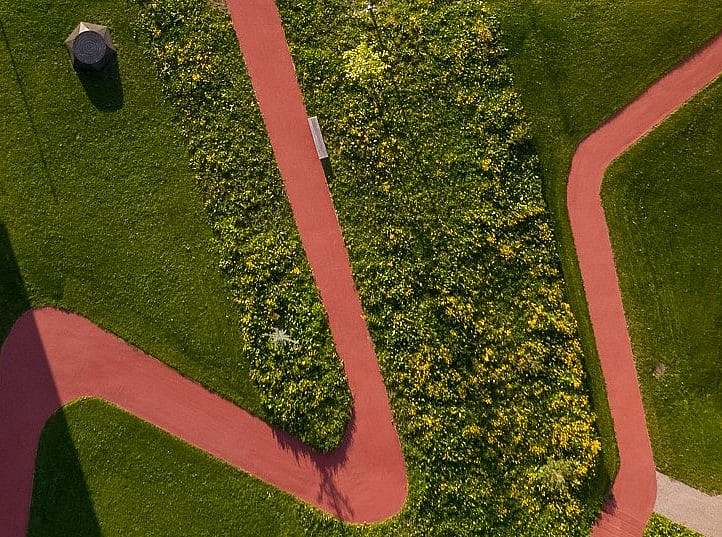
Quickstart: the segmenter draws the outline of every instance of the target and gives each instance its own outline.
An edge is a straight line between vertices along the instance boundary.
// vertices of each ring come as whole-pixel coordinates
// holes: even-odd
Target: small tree
[[[560,495],[568,492],[572,480],[574,475],[574,466],[572,462],[567,460],[551,460],[538,469],[534,476],[534,480],[537,484],[541,492],[545,495]]]

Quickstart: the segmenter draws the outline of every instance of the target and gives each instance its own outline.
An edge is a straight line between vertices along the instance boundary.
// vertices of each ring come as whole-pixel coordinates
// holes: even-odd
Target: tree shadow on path
[[[337,517],[342,519],[353,518],[354,512],[347,494],[343,492],[337,482],[337,472],[348,463],[348,450],[356,435],[355,416],[353,411],[341,444],[333,451],[329,453],[324,453],[311,449],[296,438],[278,429],[273,429],[276,440],[283,449],[291,452],[296,459],[309,458],[321,478],[316,495],[316,501],[327,505],[331,512]]]

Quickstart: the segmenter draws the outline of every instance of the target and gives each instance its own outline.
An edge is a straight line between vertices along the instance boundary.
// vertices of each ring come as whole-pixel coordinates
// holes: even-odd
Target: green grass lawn
[[[172,181],[169,169],[177,169],[183,158],[163,104],[154,99],[150,105],[141,102],[148,96],[141,90],[134,94],[132,85],[123,85],[125,106],[112,114],[98,112],[87,101],[82,89],[75,85],[75,102],[86,105],[86,113],[93,113],[94,145],[107,149],[101,139],[121,114],[140,129],[156,129],[169,140],[159,148],[168,153],[168,167],[149,172],[155,181],[137,181],[141,193],[135,198],[141,205],[125,207],[112,195],[107,201],[119,229],[138,229],[132,236],[134,249],[121,248],[118,242],[105,248],[106,266],[92,272],[115,285],[110,291],[82,285],[60,269],[83,267],[90,273],[96,258],[87,259],[88,244],[104,244],[115,236],[96,225],[105,220],[92,216],[95,227],[78,222],[78,217],[92,209],[76,187],[66,190],[80,199],[60,218],[62,204],[50,205],[73,170],[59,165],[62,142],[66,148],[76,142],[64,139],[77,130],[59,127],[52,133],[54,108],[45,106],[44,99],[53,102],[49,88],[32,96],[31,88],[41,88],[48,81],[29,68],[34,47],[23,48],[22,57],[15,59],[25,82],[28,106],[16,90],[14,76],[4,65],[11,65],[7,46],[0,47],[2,86],[14,89],[9,99],[0,101],[0,112],[27,119],[13,122],[11,131],[21,135],[22,145],[9,138],[1,139],[3,153],[16,157],[0,163],[3,178],[9,166],[23,166],[3,191],[17,192],[11,207],[18,207],[14,218],[1,213],[32,303],[56,303],[69,297],[85,296],[73,307],[160,357],[173,362],[179,369],[184,356],[210,356],[204,351],[196,355],[185,349],[164,351],[170,340],[162,330],[169,330],[164,317],[174,318],[180,328],[172,334],[196,334],[199,341],[208,331],[189,306],[174,310],[183,301],[162,301],[154,285],[165,290],[177,281],[176,294],[189,302],[187,282],[203,282],[204,288],[215,278],[220,294],[208,292],[209,297],[223,296],[223,287],[206,252],[210,236],[198,215],[197,235],[201,238],[189,245],[197,259],[188,261],[173,240],[163,263],[157,262],[156,253],[167,251],[151,241],[140,246],[145,255],[136,251],[141,239],[168,226],[168,200],[149,215],[137,212],[146,204],[152,205],[149,185],[166,184],[166,196],[189,214],[178,216],[185,234],[192,225],[189,215],[201,214],[192,202],[192,180],[184,168],[175,176],[183,180]],[[583,135],[722,27],[722,2],[661,2],[660,0],[624,4],[610,1],[556,3],[554,0],[520,3],[511,0],[491,0],[493,11],[499,15],[516,76],[516,84],[532,123],[545,172],[547,197],[557,219],[570,297],[585,335],[586,352],[598,414],[606,403],[595,360],[565,212],[564,192],[568,162],[574,146]],[[70,520],[63,520],[71,511],[51,510],[45,497],[73,502],[84,515],[86,535],[215,535],[224,533],[203,517],[205,507],[211,512],[219,506],[227,506],[221,524],[227,535],[264,535],[259,525],[267,524],[267,535],[299,534],[297,524],[304,528],[304,535],[388,535],[384,525],[370,531],[346,527],[345,529],[310,514],[297,503],[196,453],[188,447],[116,411],[88,402],[69,408],[63,418],[55,418],[53,428],[45,437],[37,474],[49,477],[38,481],[32,525],[38,535],[80,534]],[[55,4],[39,27],[34,22],[36,15],[23,6],[4,5],[1,21],[11,43],[18,37],[10,31],[10,21],[19,24],[23,30],[40,34],[28,42],[46,44],[46,68],[58,73],[53,82],[71,87],[77,83],[70,72],[59,71],[67,63],[60,30],[67,18],[68,32],[77,17],[79,8],[70,3]],[[119,469],[133,464],[123,462],[124,455],[154,473],[146,451],[163,446],[152,456],[158,458],[158,471],[148,485],[154,492],[150,497],[135,496],[128,504],[141,509],[146,501],[148,516],[132,518],[111,505],[118,490],[137,495],[136,484],[144,477],[131,470],[120,472],[125,482],[116,477],[115,461],[111,470],[105,461],[117,458]],[[127,54],[131,54],[130,39],[125,22],[127,5],[98,1],[90,3],[96,14],[84,7],[83,18],[111,19],[115,30],[125,35]],[[606,446],[605,466],[607,478],[615,471],[615,455],[609,417],[600,420]],[[131,65],[120,62],[123,69],[142,69],[145,75],[132,83],[146,85],[158,95],[151,68],[137,52]],[[33,237],[36,225],[22,218],[29,203],[48,221],[48,231],[23,246],[25,237]],[[134,159],[152,169],[143,141],[123,138],[121,145],[135,147]],[[232,341],[232,324],[226,321],[230,331],[211,344],[227,350],[219,356],[242,362],[243,358],[232,354],[237,345],[222,346],[222,341]],[[119,431],[132,431],[145,442],[138,453]],[[112,256],[133,255],[134,266],[129,259],[129,269],[114,278],[120,269]],[[135,115],[145,113],[163,115],[164,120],[150,125]],[[184,509],[202,514],[180,529],[173,519],[190,520]],[[147,290],[139,304],[128,289],[132,286]],[[151,307],[165,314],[147,315],[141,324],[135,316]],[[166,268],[186,259],[188,274]],[[224,391],[218,374],[204,381]],[[107,188],[130,187],[106,179]],[[152,267],[138,275],[130,266]],[[43,522],[42,512],[56,517],[54,522]],[[273,512],[273,521],[264,521],[266,507]],[[74,247],[80,259],[65,260]],[[411,475],[416,487],[424,486],[417,475]],[[177,486],[164,488],[168,482],[182,484],[182,495]],[[214,369],[198,362],[198,372]],[[123,316],[122,298],[131,304]],[[605,483],[599,483],[596,497],[601,497]],[[139,110],[127,106],[135,96]],[[240,376],[245,368],[239,362],[235,374]],[[184,180],[186,192],[175,196]],[[17,283],[20,280],[11,274],[4,279]],[[64,231],[61,219],[72,223]],[[192,466],[170,461],[194,461]],[[90,278],[81,272],[80,282]],[[109,311],[95,312],[101,305]]]
[[[722,0],[638,0],[627,2],[611,0],[574,0],[563,2],[556,0],[489,0],[488,4],[500,21],[504,41],[509,51],[516,86],[532,125],[535,141],[543,166],[547,202],[555,217],[557,235],[571,304],[580,325],[592,392],[604,443],[604,464],[608,476],[615,475],[618,462],[613,431],[597,357],[566,210],[566,184],[568,168],[576,145],[606,119],[640,93],[669,69],[696,50],[722,29]]]
[[[294,499],[266,486],[120,410],[95,400],[83,400],[67,407],[48,421],[40,443],[29,537],[69,536],[80,537],[120,536],[131,537],[191,536],[195,537],[240,536],[297,537],[304,534],[298,517],[302,508]]]
[[[722,84],[717,82],[620,158],[609,170],[603,188],[603,200],[612,237],[626,312],[638,368],[657,465],[662,472],[710,493],[722,493],[722,294],[720,285],[722,274]]]
[[[0,340],[4,338],[18,315],[28,307],[48,304],[76,311],[246,408],[258,411],[257,395],[250,382],[235,310],[209,247],[212,237],[205,213],[167,104],[163,101],[154,68],[134,44],[129,26],[128,5],[113,1],[5,2],[0,0],[0,122],[0,221],[4,228],[2,257],[15,260],[23,285],[3,285],[0,289]],[[101,20],[111,25],[120,51],[119,83],[82,84],[71,67],[62,41],[78,20]],[[0,265],[1,281],[14,282],[12,262]]]

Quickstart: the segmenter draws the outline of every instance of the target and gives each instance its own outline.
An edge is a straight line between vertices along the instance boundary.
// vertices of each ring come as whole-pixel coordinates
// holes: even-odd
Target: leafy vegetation
[[[713,494],[722,492],[722,338],[722,302],[720,294],[722,271],[722,159],[718,148],[722,142],[722,83],[718,82],[659,127],[615,163],[610,169],[604,183],[603,199],[614,247],[627,318],[637,363],[657,465],[663,472]]]
[[[149,43],[149,52],[163,80],[166,95],[176,105],[178,125],[188,144],[190,157],[217,240],[216,249],[238,310],[244,342],[243,353],[251,361],[251,378],[259,391],[264,417],[308,443],[328,451],[339,444],[350,415],[351,401],[340,361],[336,355],[323,308],[313,281],[245,68],[227,14],[200,2],[149,2],[138,27]]]
[[[514,73],[515,85],[529,118],[535,144],[543,169],[545,197],[553,216],[568,293],[567,297],[578,321],[594,404],[602,437],[604,466],[607,483],[602,480],[597,484],[597,495],[604,495],[618,465],[612,422],[608,412],[604,384],[598,360],[566,210],[566,181],[572,154],[580,140],[680,61],[691,54],[722,29],[722,0],[636,0],[630,3],[611,0],[487,0],[487,4],[499,21],[503,45],[509,50],[509,64]]]
[[[164,102],[154,67],[134,41],[128,24],[137,11],[111,0],[45,2],[28,0],[19,4],[0,0],[0,124],[0,229],[0,339],[4,339],[15,320],[26,309],[48,304],[80,313],[227,398],[256,413],[261,412],[236,322],[237,313],[231,302],[215,257],[209,253],[212,236],[192,174],[188,171],[186,151],[172,119],[172,108]],[[109,23],[119,50],[119,73],[102,80],[79,79],[71,67],[62,41],[80,19]]]
[[[503,0],[492,0],[491,4],[499,15],[506,36],[505,43],[511,45],[513,66],[525,106],[531,114],[536,142],[541,153],[546,179],[546,192],[559,223],[560,235],[564,242],[563,258],[567,275],[574,278],[576,267],[566,224],[563,195],[569,158],[577,139],[656,78],[669,66],[696,48],[719,28],[718,1],[701,4],[687,0],[661,3],[657,1],[622,3],[608,1],[560,3],[549,0],[522,3]],[[308,535],[387,535],[392,531],[406,535],[423,534],[423,525],[412,526],[414,512],[406,512],[399,519],[374,528],[348,528],[323,519],[312,512],[304,515],[307,519],[303,526]],[[412,467],[412,496],[408,511],[412,511],[420,496],[436,494],[427,488],[424,474]],[[238,517],[233,531],[243,532],[245,517],[257,511],[253,507],[234,505],[232,511]],[[577,312],[585,311],[579,280],[570,297]],[[435,520],[439,532],[461,531],[458,520],[443,522]],[[605,401],[599,377],[594,376],[598,403]],[[276,517],[293,519],[295,514],[279,505]],[[113,486],[101,486],[98,493],[112,496]],[[383,49],[367,39],[370,51],[380,54]],[[586,337],[585,353],[589,355],[591,339]],[[178,444],[172,448],[180,452],[190,448]],[[349,43],[348,51],[355,50],[361,43]],[[169,473],[163,477],[171,481],[179,478]],[[277,494],[258,484],[265,494]],[[190,485],[188,495],[196,495],[196,489]],[[247,491],[258,490],[249,482]],[[590,335],[582,316],[582,328]],[[322,126],[327,130],[328,122],[324,121]],[[607,434],[604,445],[610,445]],[[530,535],[523,529],[519,535]]]
[[[698,533],[678,525],[659,515],[654,514],[651,518],[645,531],[644,537],[701,537]]]
[[[406,510],[393,526],[412,535],[475,534],[494,528],[501,536],[514,533],[565,535],[585,534],[597,510],[583,496],[600,449],[587,399],[574,320],[563,299],[563,289],[534,154],[490,16],[473,1],[407,3],[397,0],[377,4],[367,11],[363,2],[279,2],[280,9],[310,111],[320,116],[331,149],[334,175],[331,187],[349,248],[356,277],[416,485]],[[272,187],[261,188],[262,197],[248,190],[275,180],[262,126],[246,117],[258,114],[240,79],[233,32],[224,13],[186,0],[147,3],[143,26],[170,96],[180,108],[182,124],[191,144],[191,158],[205,189],[236,203],[228,209],[228,236],[246,238],[245,225],[257,210],[267,219],[263,203],[273,203]],[[274,391],[274,401],[305,416],[307,403],[288,391]],[[286,373],[280,353],[261,357],[274,378],[285,379]],[[245,294],[255,292],[266,273],[233,280]],[[251,342],[269,327],[266,320],[247,324]],[[234,264],[250,255],[237,238],[232,248]],[[244,148],[218,149],[215,131]],[[246,175],[242,170],[249,155],[258,155],[259,167]],[[324,526],[324,533],[351,531],[329,520]],[[268,257],[269,240],[253,251]],[[254,315],[266,299],[247,303]],[[226,181],[221,185],[208,172],[218,172]],[[241,158],[225,168],[237,150]],[[225,103],[236,104],[232,114]]]

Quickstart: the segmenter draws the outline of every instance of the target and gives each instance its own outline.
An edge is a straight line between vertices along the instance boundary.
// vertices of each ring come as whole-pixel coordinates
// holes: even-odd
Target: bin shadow
[[[124,92],[117,60],[113,59],[106,68],[98,72],[92,71],[76,71],[78,77],[89,100],[96,109],[105,112],[111,112],[116,111],[122,108],[124,104]]]

